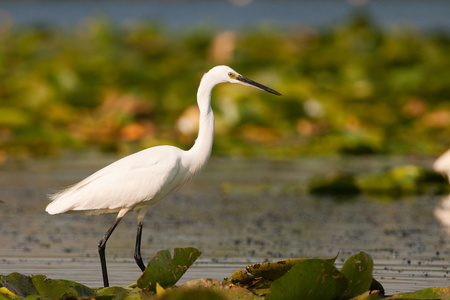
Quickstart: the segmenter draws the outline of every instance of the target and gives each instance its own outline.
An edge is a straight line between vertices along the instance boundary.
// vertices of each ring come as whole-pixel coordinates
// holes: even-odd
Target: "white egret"
[[[114,230],[126,213],[133,211],[137,211],[137,232],[134,257],[136,262],[143,272],[145,269],[140,250],[143,221],[148,206],[155,203],[191,179],[194,175],[200,171],[210,157],[213,142],[214,128],[214,115],[210,104],[212,89],[219,83],[236,83],[254,87],[276,95],[282,95],[276,91],[246,78],[227,66],[215,66],[202,77],[197,94],[197,101],[200,113],[198,137],[190,150],[185,151],[172,146],[160,146],[149,148],[123,158],[107,166],[74,185],[49,197],[53,200],[45,209],[50,215],[76,211],[80,211],[94,215],[110,213],[117,213],[116,219],[99,243],[98,248],[101,264],[104,286],[109,286],[106,264],[105,251],[107,241]]]
[[[439,172],[445,174],[446,174],[450,182],[450,149],[449,149],[436,160],[433,165],[433,169],[437,172]]]

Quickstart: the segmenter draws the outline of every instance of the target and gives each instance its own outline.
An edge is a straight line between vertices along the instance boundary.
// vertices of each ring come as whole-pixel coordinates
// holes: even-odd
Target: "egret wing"
[[[71,210],[97,211],[95,213],[101,213],[116,212],[124,208],[132,208],[142,202],[150,202],[150,204],[159,200],[175,188],[180,170],[180,150],[173,147],[155,147],[131,155],[109,165],[93,174],[75,185],[52,196],[53,202],[48,205],[46,210],[52,214],[62,213]]]

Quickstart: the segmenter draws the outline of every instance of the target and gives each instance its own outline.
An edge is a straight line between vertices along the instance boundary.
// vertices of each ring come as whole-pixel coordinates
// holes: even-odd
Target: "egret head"
[[[227,66],[216,66],[210,70],[207,74],[214,80],[218,83],[235,83],[239,84],[253,87],[273,94],[281,96],[280,93],[270,88],[258,83],[243,76]]]

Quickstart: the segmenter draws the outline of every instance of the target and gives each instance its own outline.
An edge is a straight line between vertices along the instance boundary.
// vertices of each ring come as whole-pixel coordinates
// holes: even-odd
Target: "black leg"
[[[145,269],[146,268],[143,262],[141,255],[141,250],[140,252],[141,245],[141,241],[142,229],[143,225],[142,223],[138,223],[137,231],[136,242],[134,257],[137,264],[143,272]]]
[[[122,218],[123,217],[120,217],[116,218],[113,224],[108,230],[100,241],[98,247],[98,251],[99,253],[103,277],[104,287],[108,287],[109,285],[106,263],[105,255],[105,251],[106,243],[112,233],[121,220]]]

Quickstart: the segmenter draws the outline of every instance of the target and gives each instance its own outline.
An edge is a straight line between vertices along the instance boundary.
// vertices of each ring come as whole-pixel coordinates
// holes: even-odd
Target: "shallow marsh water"
[[[349,171],[357,173],[374,173],[391,166],[412,163],[430,166],[432,160],[386,157],[306,157],[296,160],[262,160],[238,158],[212,158],[203,172],[191,183],[150,208],[145,219],[142,246],[143,256],[147,259],[159,250],[180,247],[196,247],[204,253],[181,281],[202,278],[222,278],[230,276],[232,272],[251,263],[295,257],[333,257],[338,253],[338,268],[346,258],[362,249],[371,254],[375,262],[374,277],[383,284],[388,294],[417,290],[424,287],[450,285],[450,225],[450,206],[446,197],[436,196],[413,196],[392,200],[361,196],[355,198],[335,199],[331,197],[314,197],[306,194],[306,185],[311,177],[337,171]],[[63,159],[7,162],[0,167],[0,275],[15,272],[27,274],[43,274],[49,277],[72,280],[94,287],[103,285],[97,251],[97,243],[116,217],[112,215],[94,217],[77,214],[50,216],[44,210],[47,203],[47,194],[74,183],[118,158],[94,154],[81,157],[67,157]],[[136,225],[135,213],[130,213],[122,221],[107,244],[108,269],[111,285],[127,285],[135,283],[140,273],[133,259]]]

